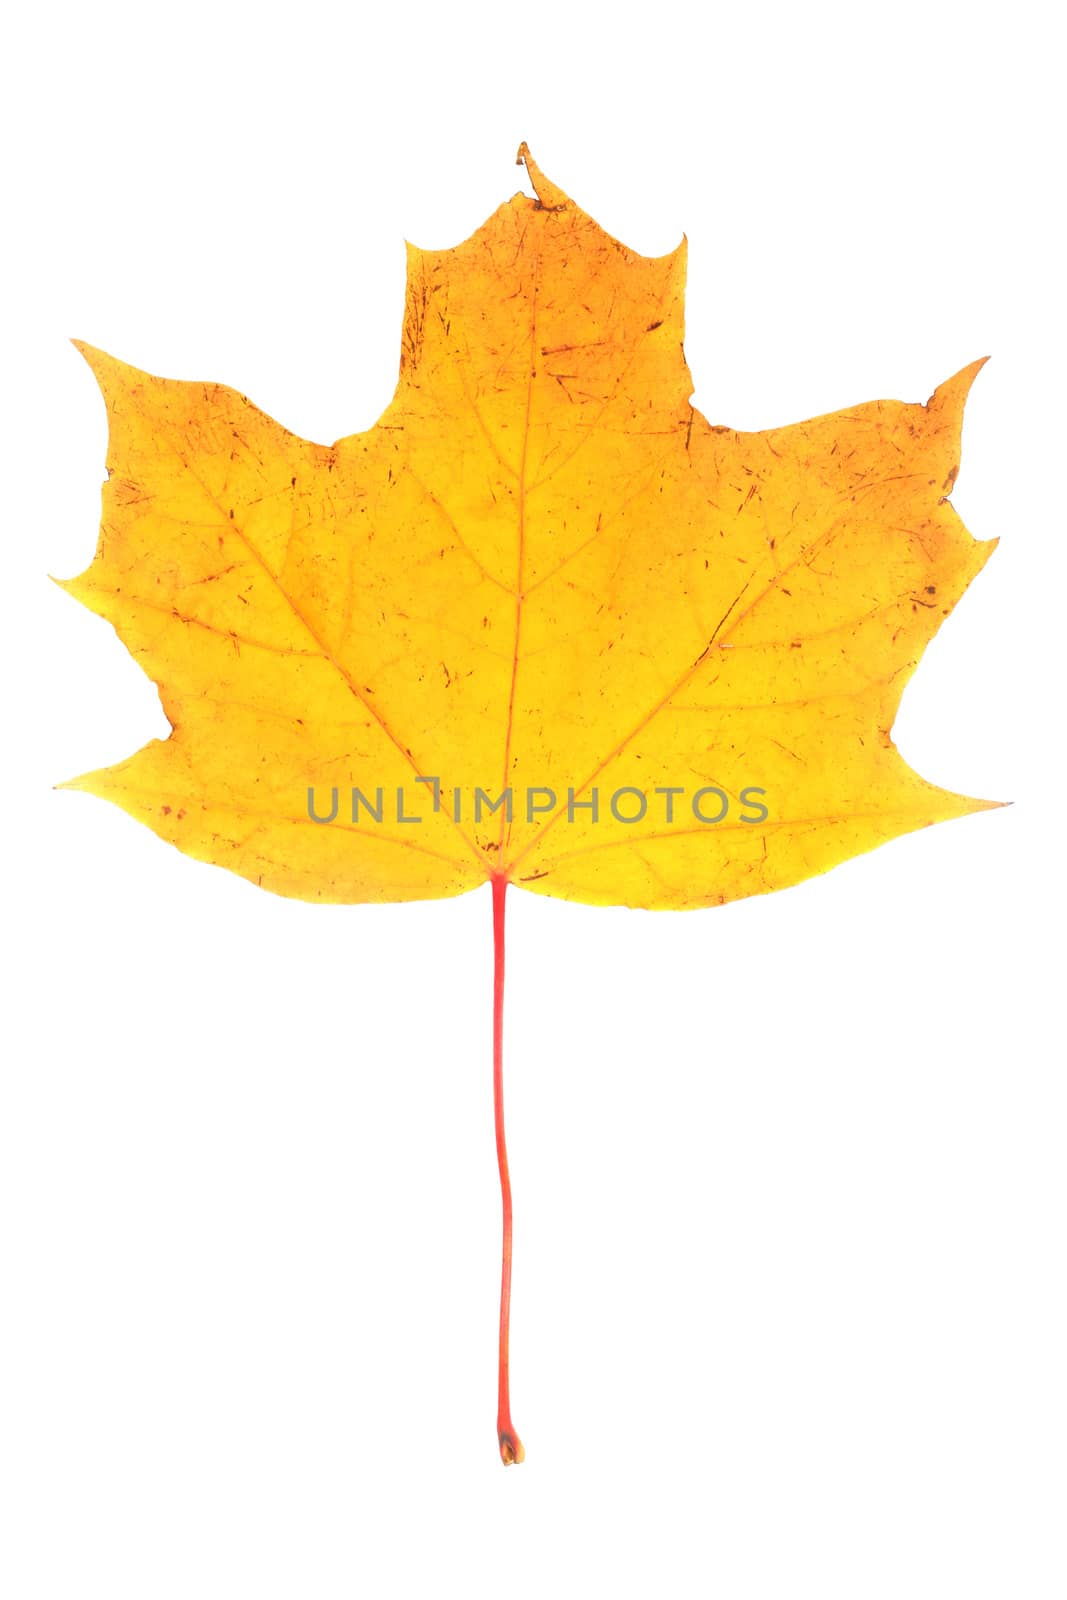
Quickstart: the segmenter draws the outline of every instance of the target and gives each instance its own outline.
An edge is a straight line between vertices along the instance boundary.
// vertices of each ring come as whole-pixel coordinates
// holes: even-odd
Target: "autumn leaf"
[[[505,1403],[510,1224],[500,1089],[504,893],[508,884],[589,903],[665,909],[700,907],[785,887],[911,830],[988,806],[928,784],[901,759],[889,736],[902,692],[925,645],[995,547],[970,537],[948,500],[958,469],[962,409],[979,361],[938,387],[927,404],[872,402],[794,425],[749,434],[710,424],[695,409],[682,345],[685,246],[654,260],[625,249],[543,176],[522,147],[538,198],[517,194],[463,245],[439,252],[409,248],[400,380],[376,426],[326,447],[294,437],[231,388],[152,377],[82,344],[108,403],[110,439],[99,550],[87,572],[64,587],[108,620],[158,687],[172,734],[70,785],[111,799],[180,849],[283,895],[341,903],[451,896],[491,881],[497,918],[497,1127],[505,1198],[500,1431],[505,1459],[522,1459]]]

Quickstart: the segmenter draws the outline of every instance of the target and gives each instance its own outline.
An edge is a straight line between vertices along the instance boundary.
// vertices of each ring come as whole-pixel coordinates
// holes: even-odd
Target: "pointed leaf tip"
[[[536,194],[539,210],[564,211],[571,203],[569,197],[545,176],[533,158],[526,142],[524,140],[519,147],[516,158],[516,164],[525,166]]]
[[[97,381],[99,387],[103,392],[105,384],[105,374],[114,372],[123,365],[105,351],[81,339],[71,338],[71,343],[89,367]]]
[[[961,411],[978,374],[991,357],[983,356],[968,364],[938,386],[927,402],[927,407],[942,407],[951,402],[956,404]]]

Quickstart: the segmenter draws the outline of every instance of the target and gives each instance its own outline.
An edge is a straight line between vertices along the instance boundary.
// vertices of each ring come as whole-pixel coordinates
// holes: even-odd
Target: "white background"
[[[6,109],[4,674],[8,1043],[0,1130],[3,1591],[14,1600],[336,1600],[350,1596],[710,1595],[729,1600],[1061,1599],[1065,1591],[1065,1097],[1061,1051],[1063,471],[1060,67],[1037,6],[406,6],[54,6],[8,27]],[[918,771],[947,787],[1016,804],[907,837],[794,890],[705,913],[646,915],[509,896],[508,1114],[516,1208],[512,1405],[529,1457],[505,1472],[494,1436],[498,1210],[490,1086],[489,890],[426,906],[323,908],[284,901],[180,855],[105,803],[50,787],[167,732],[155,693],[106,626],[46,581],[82,570],[94,550],[105,445],[104,406],[67,336],[80,336],[154,373],[229,382],[295,431],[324,442],[370,425],[393,393],[407,237],[429,248],[458,243],[525,181],[512,159],[523,137],[547,173],[620,239],[650,255],[690,238],[687,356],[709,420],[760,428],[883,396],[917,401],[975,356],[993,355],[971,394],[955,503],[975,535],[1002,541],[908,687],[895,738]]]

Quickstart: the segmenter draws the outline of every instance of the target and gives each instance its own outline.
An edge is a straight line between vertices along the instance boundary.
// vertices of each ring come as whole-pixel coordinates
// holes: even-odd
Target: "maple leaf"
[[[501,1446],[505,1459],[522,1459],[506,1405],[510,1216],[500,1088],[504,893],[508,883],[584,902],[667,909],[699,907],[784,887],[915,828],[989,806],[926,783],[900,757],[889,736],[901,693],[927,642],[994,549],[968,535],[947,498],[957,474],[963,403],[980,361],[940,386],[926,405],[879,401],[782,428],[747,434],[711,425],[696,411],[682,345],[685,244],[661,259],[641,258],[610,237],[542,174],[522,147],[538,199],[518,193],[456,249],[409,252],[400,378],[394,398],[374,428],[325,447],[294,437],[231,388],[152,377],[81,344],[108,402],[110,440],[99,550],[87,572],[64,587],[107,619],[159,688],[171,736],[69,785],[109,798],[184,851],[284,895],[344,903],[451,896],[492,881],[497,928],[495,1103],[506,1221],[501,1336]]]

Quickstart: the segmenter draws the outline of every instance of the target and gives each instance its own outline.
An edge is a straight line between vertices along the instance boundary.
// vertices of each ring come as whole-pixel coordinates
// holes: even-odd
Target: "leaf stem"
[[[497,1155],[501,1191],[503,1224],[499,1340],[497,1432],[501,1458],[505,1465],[523,1462],[525,1452],[510,1417],[509,1372],[509,1334],[512,1246],[512,1199],[505,1138],[503,1098],[503,1016],[505,957],[505,899],[508,880],[504,874],[495,874],[492,879],[494,954],[493,1055],[494,1112]]]

